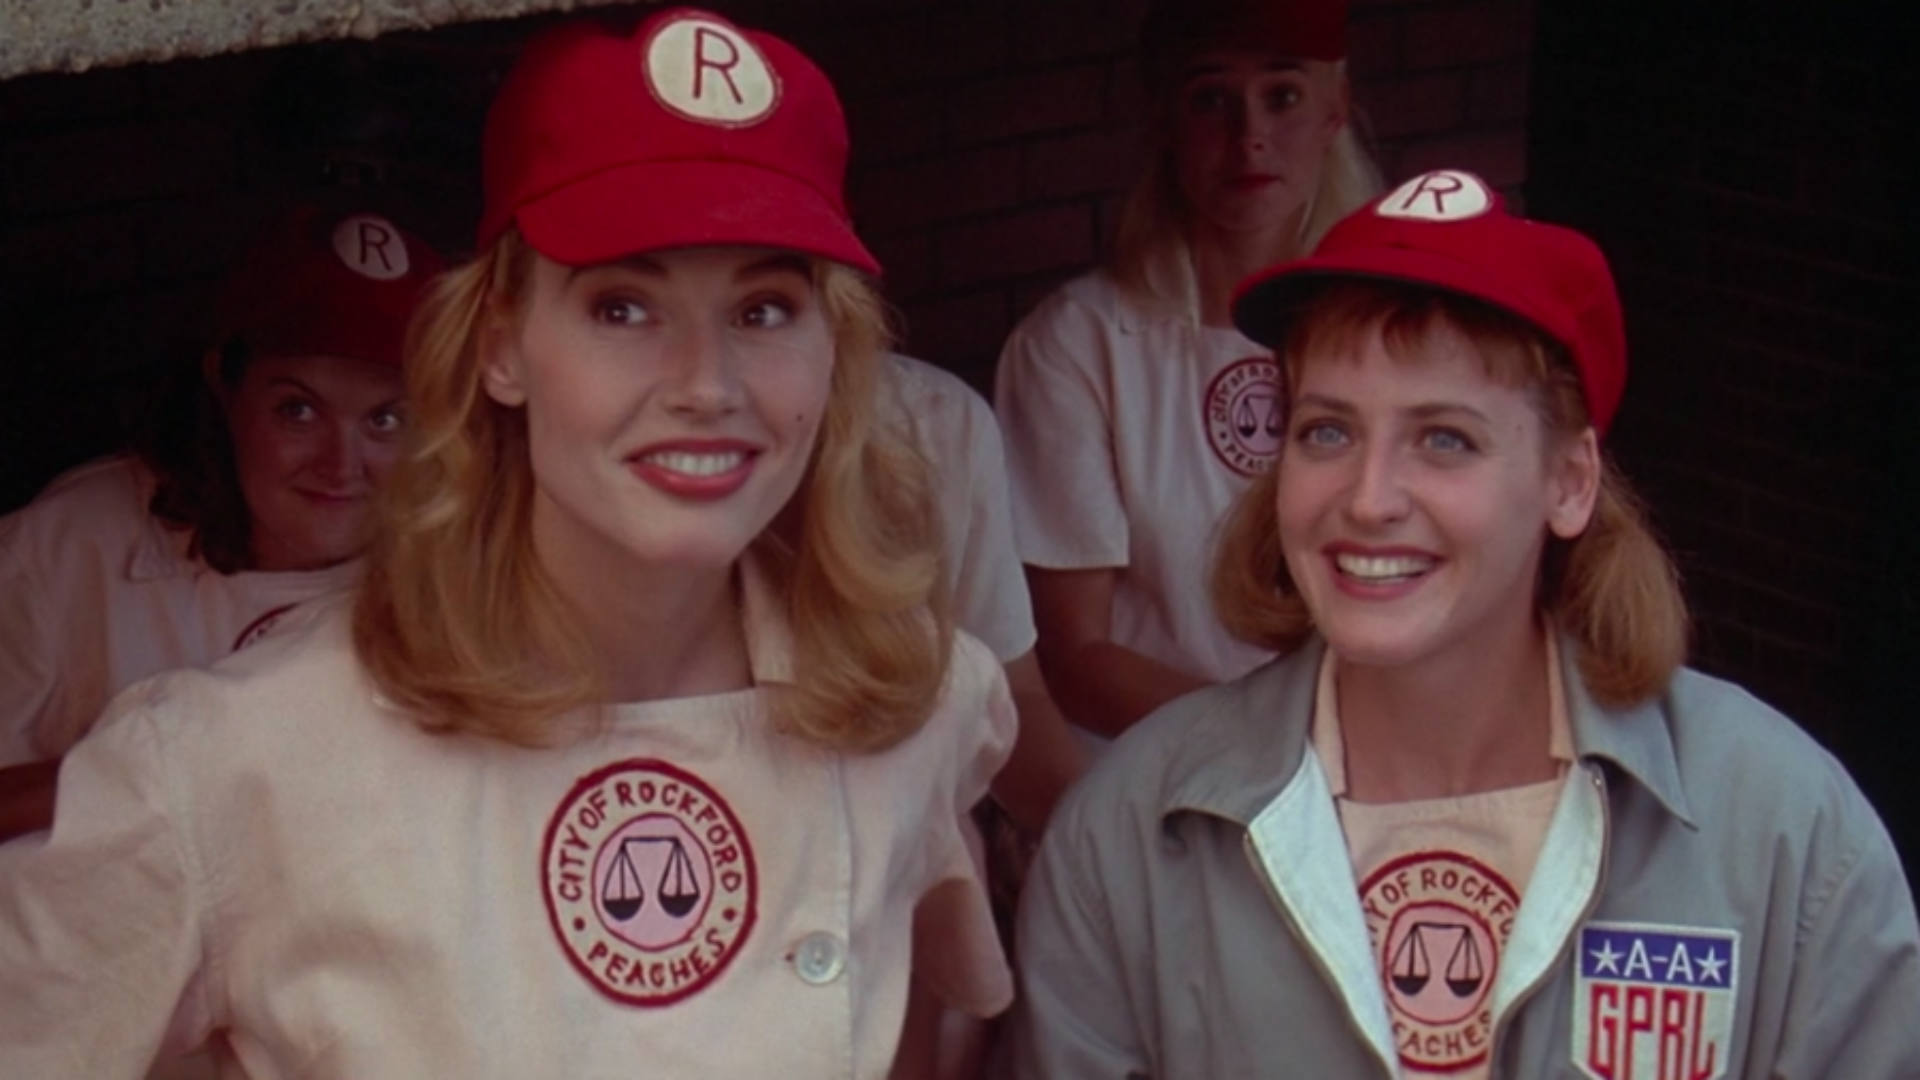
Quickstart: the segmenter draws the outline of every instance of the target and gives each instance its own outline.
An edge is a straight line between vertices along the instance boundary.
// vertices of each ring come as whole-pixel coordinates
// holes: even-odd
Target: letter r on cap
[[[359,275],[379,281],[390,281],[401,277],[410,271],[410,261],[405,241],[397,228],[383,218],[370,214],[357,214],[336,223],[331,236],[334,253],[342,263]]]
[[[1376,211],[1381,217],[1442,222],[1464,220],[1486,212],[1494,206],[1494,197],[1481,180],[1471,174],[1454,170],[1434,170],[1405,182],[1378,203]]]
[[[355,264],[364,267],[370,266],[370,253],[377,255],[384,270],[391,271],[395,269],[394,263],[387,253],[386,246],[397,238],[383,224],[373,221],[363,220],[358,223],[359,256]]]
[[[1465,186],[1458,177],[1442,172],[1434,172],[1420,177],[1412,187],[1398,203],[1398,209],[1405,211],[1414,209],[1414,203],[1423,195],[1431,195],[1433,202],[1432,212],[1434,216],[1443,217],[1447,216],[1446,197],[1462,190]]]
[[[704,26],[695,27],[694,45],[694,62],[692,95],[695,100],[703,98],[703,85],[705,69],[713,68],[725,82],[737,105],[744,104],[746,99],[732,78],[732,69],[740,63],[739,51],[728,37]],[[710,41],[715,42],[726,50],[723,63],[708,55],[707,48]]]

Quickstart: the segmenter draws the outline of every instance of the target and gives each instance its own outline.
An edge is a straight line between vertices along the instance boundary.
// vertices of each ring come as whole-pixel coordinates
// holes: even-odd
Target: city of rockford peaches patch
[[[550,817],[542,848],[542,882],[551,924],[571,964],[603,994],[624,1004],[642,1007],[669,1005],[702,991],[729,966],[754,928],[758,890],[757,870],[749,840],[730,806],[707,782],[691,772],[655,758],[616,761],[578,780]]]

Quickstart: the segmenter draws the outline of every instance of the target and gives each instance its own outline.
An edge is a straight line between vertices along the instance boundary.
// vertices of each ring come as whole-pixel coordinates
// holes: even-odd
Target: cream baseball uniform
[[[1004,663],[1031,651],[1036,637],[1030,598],[1014,543],[1001,432],[991,409],[983,398],[957,376],[922,361],[891,353],[900,407],[933,468],[947,550],[947,578],[954,595],[954,615],[959,626],[985,642]]]
[[[1111,640],[1199,677],[1222,681],[1243,675],[1271,655],[1232,639],[1213,614],[1207,584],[1216,533],[1236,496],[1271,462],[1283,436],[1275,366],[1270,352],[1232,329],[1200,326],[1180,317],[1150,313],[1128,298],[1104,272],[1069,282],[1026,317],[1009,336],[1000,360],[995,398],[1006,439],[1016,538],[1024,562],[1049,569],[1116,568]]]
[[[200,1035],[224,1028],[239,1063],[254,1080],[288,1077],[884,1077],[899,1037],[910,972],[953,1006],[986,1016],[1008,1004],[1013,987],[959,823],[1010,749],[1016,723],[998,662],[973,638],[958,637],[948,685],[922,730],[884,753],[838,753],[772,730],[767,688],[790,678],[790,633],[749,566],[742,605],[756,687],[723,694],[612,706],[597,733],[557,748],[529,749],[473,736],[429,734],[385,703],[352,653],[345,600],[303,606],[267,639],[210,669],[170,673],[131,688],[66,762],[53,832],[26,839],[0,895],[0,1076],[134,1077],[157,1047],[171,1013]]]
[[[207,664],[230,653],[274,615],[301,601],[351,585],[359,573],[358,561],[319,571],[221,574],[188,555],[189,532],[167,528],[147,511],[155,483],[150,472],[133,458],[112,457],[75,468],[55,480],[31,504],[0,519],[0,766],[58,757],[85,734],[112,695],[141,678],[172,668]]]

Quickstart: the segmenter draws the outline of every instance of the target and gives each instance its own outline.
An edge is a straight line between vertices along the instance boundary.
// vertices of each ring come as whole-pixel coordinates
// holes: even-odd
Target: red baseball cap
[[[1347,0],[1152,0],[1142,24],[1141,45],[1150,78],[1166,78],[1176,74],[1172,66],[1196,53],[1212,49],[1259,50],[1279,55],[1332,62],[1347,56]]]
[[[741,29],[709,12],[679,7],[653,15],[624,36],[591,19],[564,25],[534,39],[509,75],[489,111],[483,144],[485,205],[477,240],[486,248],[513,223],[536,251],[566,265],[585,265],[664,248],[715,245],[767,246],[816,255],[877,274],[880,265],[855,235],[844,203],[843,183],[849,145],[843,110],[827,77],[794,47],[770,35]]]
[[[380,214],[356,210],[331,210],[307,204],[297,208],[263,232],[223,288],[216,314],[220,341],[240,338],[256,355],[344,357],[401,366],[408,324],[430,280],[444,269],[444,261],[430,245]]]
[[[1278,349],[1295,314],[1322,286],[1343,279],[1387,280],[1423,285],[1479,300],[1521,318],[1567,350],[1578,372],[1595,430],[1603,436],[1618,408],[1627,374],[1626,341],[1621,305],[1606,259],[1596,244],[1578,231],[1509,215],[1499,194],[1473,173],[1440,169],[1414,178],[1333,226],[1311,256],[1257,272],[1239,285],[1232,306],[1234,322],[1250,338]]]

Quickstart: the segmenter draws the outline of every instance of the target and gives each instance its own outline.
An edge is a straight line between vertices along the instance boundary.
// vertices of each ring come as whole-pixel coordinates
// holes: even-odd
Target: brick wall
[[[483,103],[535,19],[73,75],[33,76],[0,83],[0,335],[10,358],[0,369],[0,509],[20,503],[59,468],[114,445],[121,413],[142,399],[142,378],[194,354],[208,291],[256,221],[290,193],[329,182],[373,184],[435,240],[459,247],[475,214],[474,160]],[[1099,258],[1139,158],[1141,98],[1130,50],[1141,0],[982,0],[962,5],[923,0],[748,0],[719,8],[794,39],[833,75],[847,104],[856,152],[849,189],[862,230],[889,269],[888,290],[903,314],[908,348],[986,387],[1004,333],[1041,295]],[[1391,177],[1437,164],[1474,167],[1515,192],[1527,173],[1524,139],[1532,0],[1355,0],[1351,68],[1381,162]]]
[[[1744,684],[1797,719],[1841,755],[1889,817],[1912,861],[1920,854],[1920,812],[1908,774],[1920,745],[1910,722],[1920,586],[1913,569],[1920,466],[1908,435],[1916,386],[1911,321],[1920,292],[1915,218],[1895,163],[1910,153],[1904,108],[1920,88],[1905,57],[1894,55],[1891,10],[1854,2],[1803,9],[1759,3],[1734,22],[1651,0],[1628,0],[1601,8],[1565,4],[1542,9],[1537,47],[1529,190],[1535,212],[1589,229],[1613,257],[1625,301],[1635,358],[1614,447],[1678,551],[1699,622],[1697,662]]]
[[[1025,3],[972,4],[959,16],[936,9],[865,21],[846,36],[797,22],[786,29],[801,43],[812,45],[847,95],[856,150],[853,204],[864,230],[889,268],[889,290],[905,315],[908,349],[987,387],[1004,334],[1040,297],[1105,254],[1123,194],[1141,165],[1144,105],[1131,49],[1140,0],[1053,0]],[[1516,191],[1526,176],[1524,135],[1532,12],[1531,0],[1475,0],[1429,3],[1412,0],[1358,0],[1353,7],[1350,66],[1372,145],[1386,174],[1400,177],[1436,164],[1465,165]],[[899,49],[898,62],[875,64],[871,56]]]

